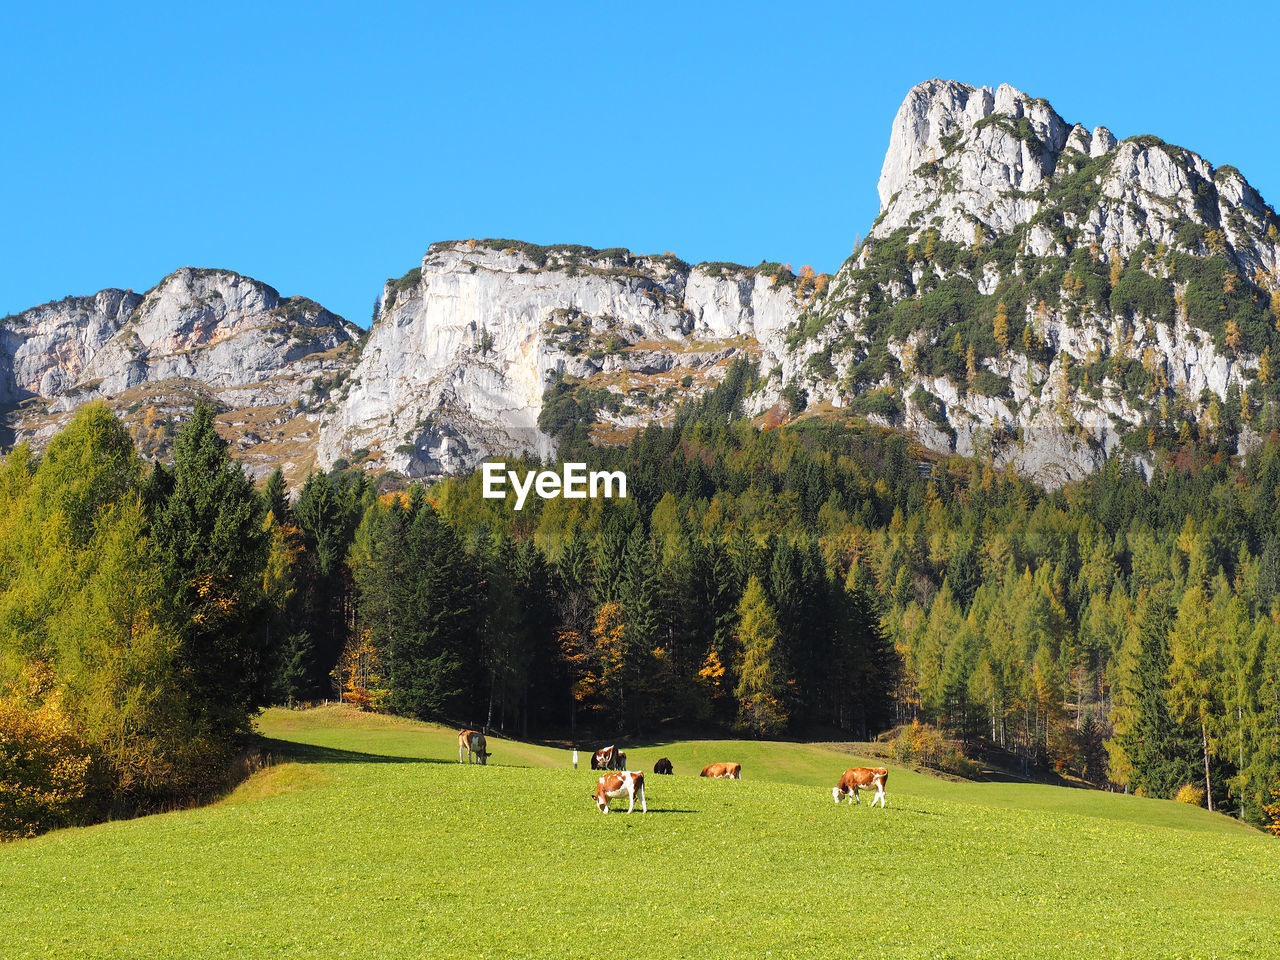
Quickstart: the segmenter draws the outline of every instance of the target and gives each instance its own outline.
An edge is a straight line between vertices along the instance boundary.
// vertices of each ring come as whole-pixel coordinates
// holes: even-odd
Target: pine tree
[[[292,513],[289,503],[287,490],[282,469],[278,466],[269,476],[262,493],[265,508],[275,519],[276,523],[284,525],[292,522]]]
[[[378,651],[389,692],[388,705],[394,712],[423,719],[437,719],[457,710],[475,716],[484,705],[479,661],[475,654],[476,577],[453,531],[444,523],[429,502],[419,500],[403,510],[397,506],[376,509],[368,531],[359,538],[361,548],[355,570],[360,600],[360,620]]]

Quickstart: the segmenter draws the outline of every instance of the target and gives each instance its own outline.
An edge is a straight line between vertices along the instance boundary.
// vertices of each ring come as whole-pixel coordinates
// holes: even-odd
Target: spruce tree
[[[389,705],[394,712],[423,719],[441,719],[457,711],[476,715],[484,702],[475,634],[476,630],[476,589],[474,571],[452,529],[442,522],[431,504],[422,500],[407,511],[377,507],[371,532],[365,539],[370,554],[355,567],[360,596],[360,625],[368,631],[381,656],[384,675],[390,690]]]
[[[1117,732],[1117,737],[1131,768],[1130,782],[1150,795],[1168,797],[1182,784],[1192,782],[1195,777],[1194,746],[1183,727],[1176,722],[1169,705],[1167,690],[1170,669],[1169,636],[1174,620],[1174,611],[1165,589],[1159,589],[1149,594],[1139,612],[1136,658],[1129,678],[1132,718],[1127,729]]]
[[[269,476],[262,493],[265,508],[274,518],[276,523],[283,525],[292,521],[292,516],[282,468],[278,467]]]
[[[213,408],[201,403],[176,437],[171,490],[154,508],[150,531],[157,550],[184,667],[189,696],[200,708],[203,730],[216,738],[246,728],[250,710],[261,703],[265,655],[263,576],[269,547],[262,502],[240,466],[229,459],[225,442],[215,433]]]

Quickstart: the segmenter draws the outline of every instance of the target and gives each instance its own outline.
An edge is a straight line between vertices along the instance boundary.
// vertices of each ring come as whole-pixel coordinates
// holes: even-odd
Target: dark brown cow
[[[740,779],[741,768],[739,763],[714,763],[707,766],[701,771],[700,776],[712,778],[721,778]]]
[[[619,750],[613,745],[594,752],[590,766],[594,770],[624,770],[626,766],[626,753]]]
[[[603,813],[609,813],[609,800],[626,794],[629,799],[628,813],[633,812],[636,796],[640,798],[642,813],[647,813],[644,786],[644,775],[642,771],[623,771],[616,773],[610,773],[598,779],[595,795],[596,804]]]
[[[664,757],[658,760],[654,766],[654,773],[661,775],[673,775],[673,766],[669,759]]]
[[[883,767],[872,768],[861,767],[847,769],[833,790],[833,799],[838,804],[843,796],[847,796],[852,803],[859,803],[858,793],[860,789],[870,789],[874,787],[876,792],[872,802],[873,807],[878,799],[883,810],[885,806],[885,784],[887,780],[888,770]]]
[[[487,742],[484,735],[476,731],[464,729],[459,732],[458,738],[459,748],[459,762],[463,763],[463,754],[465,749],[468,757],[468,762],[478,762],[485,766],[490,755],[487,749]]]

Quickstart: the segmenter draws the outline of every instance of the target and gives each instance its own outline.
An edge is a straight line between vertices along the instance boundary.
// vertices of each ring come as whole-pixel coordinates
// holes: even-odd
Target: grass
[[[1280,944],[1280,849],[1271,838],[1201,810],[1165,802],[1061,788],[948,781],[890,766],[887,810],[832,804],[829,788],[857,758],[840,746],[712,741],[628,745],[629,767],[649,769],[660,755],[672,759],[677,776],[648,778],[649,814],[601,816],[591,800],[594,778],[584,749],[579,771],[569,769],[569,752],[492,738],[490,766],[458,766],[455,731],[331,707],[305,712],[267,711],[259,725],[277,762],[213,807],[66,831],[0,848],[0,955],[16,957],[576,957],[777,957],[1026,958],[1030,957],[1275,958]],[[706,781],[693,774],[712,759],[742,762],[743,781]]]

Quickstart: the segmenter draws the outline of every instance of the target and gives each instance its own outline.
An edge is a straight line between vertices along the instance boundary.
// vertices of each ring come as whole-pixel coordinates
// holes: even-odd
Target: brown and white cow
[[[592,757],[591,766],[592,770],[624,770],[626,766],[626,756],[625,752],[618,750],[614,744],[595,752]]]
[[[876,791],[872,801],[873,807],[878,799],[883,810],[885,806],[885,784],[887,780],[888,770],[883,767],[871,768],[860,767],[847,769],[833,790],[833,799],[838,804],[843,796],[847,796],[852,803],[859,803],[858,793],[860,789],[870,789],[874,787]]]
[[[721,778],[740,779],[741,768],[739,763],[714,763],[707,766],[701,771],[700,776],[712,778]]]
[[[459,762],[463,763],[463,754],[465,750],[468,757],[468,762],[478,762],[482,765],[486,765],[490,754],[487,750],[487,742],[485,736],[479,732],[466,729],[462,729],[458,734],[459,753]]]
[[[629,800],[628,814],[633,811],[636,798],[639,798],[643,813],[647,813],[644,786],[644,775],[642,771],[625,771],[610,773],[598,779],[595,797],[598,808],[606,815],[609,811],[609,800],[626,794]]]
[[[669,758],[664,757],[659,759],[654,766],[654,773],[661,775],[673,775],[673,766]]]

